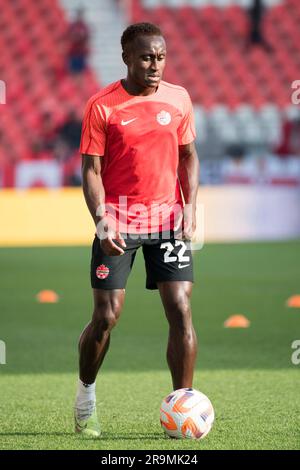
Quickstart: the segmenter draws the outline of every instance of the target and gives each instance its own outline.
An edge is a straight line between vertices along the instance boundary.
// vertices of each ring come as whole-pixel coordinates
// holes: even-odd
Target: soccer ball
[[[160,410],[160,419],[162,427],[168,436],[174,438],[202,439],[208,434],[214,421],[214,410],[210,401],[206,395],[192,388],[183,388],[170,393],[162,402]]]

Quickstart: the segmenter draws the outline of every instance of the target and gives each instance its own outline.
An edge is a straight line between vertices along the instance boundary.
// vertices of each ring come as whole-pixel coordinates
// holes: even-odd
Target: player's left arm
[[[185,203],[184,214],[183,237],[190,240],[191,239],[196,228],[196,202],[199,183],[200,169],[199,161],[194,141],[184,145],[179,145],[179,156],[178,175]]]

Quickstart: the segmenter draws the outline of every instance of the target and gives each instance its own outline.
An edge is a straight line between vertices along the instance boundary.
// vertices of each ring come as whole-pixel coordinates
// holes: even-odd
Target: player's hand
[[[178,235],[176,232],[176,238],[180,238],[184,240],[192,240],[193,235],[196,229],[196,212],[192,205],[188,204],[184,206],[184,207],[176,221],[174,225],[174,232],[179,231]]]
[[[97,225],[97,235],[100,241],[100,245],[105,254],[109,256],[122,256],[125,252],[122,248],[126,248],[126,244],[120,232],[116,231],[111,228],[107,219],[103,217]]]
[[[124,240],[119,232],[116,232],[115,236],[113,238],[110,236],[107,237],[102,240],[100,240],[100,244],[102,249],[106,255],[111,256],[118,256],[122,255],[126,252],[119,246],[114,242],[116,241],[122,246],[125,248],[126,244]]]

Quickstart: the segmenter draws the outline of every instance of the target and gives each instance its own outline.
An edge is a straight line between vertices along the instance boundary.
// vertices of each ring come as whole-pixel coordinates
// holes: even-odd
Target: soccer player
[[[193,271],[191,249],[191,240],[196,224],[196,196],[199,178],[199,163],[194,144],[195,133],[192,106],[188,93],[183,87],[161,81],[166,61],[166,44],[161,30],[150,22],[130,25],[124,32],[121,39],[123,60],[127,67],[127,77],[108,86],[92,97],[87,105],[83,122],[80,150],[82,154],[83,190],[86,202],[97,229],[92,249],[91,272],[91,284],[93,289],[94,307],[92,319],[82,333],[79,342],[79,380],[75,408],[75,431],[87,436],[100,437],[100,429],[96,412],[95,383],[97,374],[109,348],[111,331],[119,319],[124,301],[126,282],[134,261],[138,248],[142,247],[146,270],[146,289],[158,289],[169,326],[167,357],[174,388],[192,387],[193,374],[197,350],[197,341],[192,322],[190,301],[193,283]]]

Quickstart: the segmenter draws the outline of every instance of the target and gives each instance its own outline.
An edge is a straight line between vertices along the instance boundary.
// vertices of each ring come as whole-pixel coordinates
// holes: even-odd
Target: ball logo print
[[[157,114],[156,118],[158,123],[164,126],[169,124],[171,121],[171,117],[170,113],[164,110],[161,111],[161,112]]]
[[[175,391],[169,394],[162,402],[160,410],[160,417],[161,425],[166,434],[172,438],[203,439],[209,433],[214,421],[214,410],[210,401],[206,395],[201,392],[191,388],[183,388]]]
[[[109,268],[103,264],[99,266],[98,266],[96,270],[96,274],[97,278],[102,279],[104,279],[108,277],[109,273]]]

